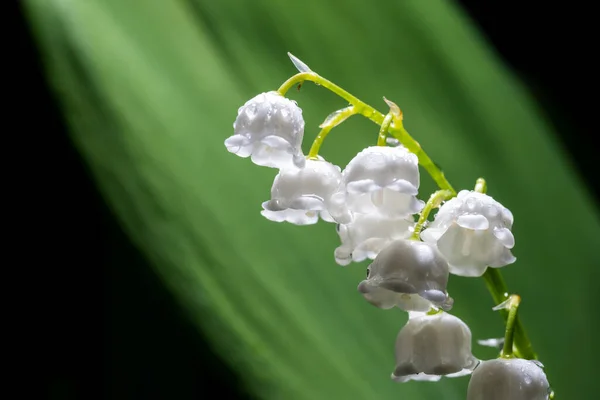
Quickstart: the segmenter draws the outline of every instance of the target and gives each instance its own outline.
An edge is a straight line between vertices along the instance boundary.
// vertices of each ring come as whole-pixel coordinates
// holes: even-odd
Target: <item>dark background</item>
[[[19,126],[18,134],[27,142],[37,143],[30,156],[36,165],[35,171],[24,176],[32,199],[44,197],[28,213],[35,224],[33,239],[35,251],[27,255],[31,263],[40,266],[39,280],[44,287],[41,308],[43,330],[38,330],[41,366],[38,381],[45,382],[50,399],[90,399],[94,398],[133,399],[250,398],[235,375],[221,362],[208,345],[197,340],[197,332],[121,230],[96,188],[85,165],[70,142],[65,124],[44,78],[41,61],[25,20],[18,9],[12,9],[17,25],[14,32],[20,48],[17,60],[19,94],[13,97],[15,125],[6,120],[6,126]],[[460,1],[507,63],[528,86],[548,115],[580,175],[597,199],[600,192],[596,174],[594,123],[597,111],[593,109],[595,77],[592,61],[592,15],[591,10],[543,7],[525,8],[517,2],[486,2]],[[59,260],[59,264],[48,264],[48,260]]]

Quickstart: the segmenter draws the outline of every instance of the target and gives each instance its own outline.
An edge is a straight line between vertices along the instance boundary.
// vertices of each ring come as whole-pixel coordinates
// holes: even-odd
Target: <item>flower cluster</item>
[[[427,204],[419,198],[420,174],[418,157],[396,139],[379,140],[377,145],[363,149],[342,168],[317,155],[304,156],[301,149],[304,133],[302,111],[296,103],[274,91],[260,94],[241,106],[234,124],[234,134],[224,142],[228,150],[241,157],[250,157],[255,164],[279,169],[272,185],[270,198],[262,204],[261,215],[272,221],[303,225],[314,224],[321,220],[335,225],[341,243],[333,252],[335,262],[343,266],[371,259],[365,279],[358,284],[358,291],[367,302],[380,309],[398,308],[408,313],[408,320],[398,334],[395,346],[396,365],[391,378],[399,382],[414,380],[436,381],[444,377],[456,377],[473,373],[467,399],[548,399],[549,385],[541,367],[535,362],[504,355],[501,359],[480,361],[471,353],[471,330],[461,319],[449,313],[454,303],[447,290],[449,274],[467,277],[481,277],[489,267],[498,268],[516,262],[511,250],[516,242],[512,233],[513,217],[508,209],[481,190],[465,190],[431,198]],[[440,207],[432,222],[427,222],[429,211]],[[312,73],[303,63],[302,73]]]

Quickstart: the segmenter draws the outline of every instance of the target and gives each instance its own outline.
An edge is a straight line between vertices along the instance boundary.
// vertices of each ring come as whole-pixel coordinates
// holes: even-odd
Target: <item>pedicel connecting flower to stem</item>
[[[511,251],[516,242],[512,233],[513,215],[509,210],[486,193],[487,183],[480,177],[473,190],[455,190],[438,167],[404,127],[402,112],[396,104],[384,98],[390,110],[385,115],[313,71],[303,61],[287,53],[299,72],[284,82],[278,90],[259,94],[241,107],[234,123],[234,134],[225,140],[227,150],[258,165],[279,169],[271,189],[271,198],[262,204],[262,215],[272,221],[303,225],[314,224],[321,220],[335,224],[341,243],[333,252],[335,262],[344,266],[370,259],[366,278],[358,284],[358,292],[373,306],[383,309],[398,308],[409,313],[408,321],[398,334],[395,346],[396,364],[391,377],[396,381],[437,381],[444,377],[471,376],[466,400],[542,400],[555,398],[542,365],[538,360],[517,313],[521,298],[510,294],[499,269],[517,261]],[[503,345],[497,360],[479,360],[471,352],[471,331],[465,322],[449,313],[454,303],[447,290],[449,274],[465,277],[482,277],[506,324],[504,338],[478,342],[487,345]],[[380,126],[375,144],[360,151],[343,169],[325,160],[318,152],[329,132],[353,115],[362,115]],[[350,105],[330,114],[322,124],[308,154],[304,156],[301,149],[305,125],[301,110],[295,102],[284,97],[290,88],[301,85],[306,81],[311,81],[343,98]],[[419,199],[420,166],[431,176],[439,188],[426,202]],[[429,217],[434,209],[439,209],[430,224]]]

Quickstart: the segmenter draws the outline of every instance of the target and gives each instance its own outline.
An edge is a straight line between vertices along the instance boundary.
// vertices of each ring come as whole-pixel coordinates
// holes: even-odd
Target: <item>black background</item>
[[[18,92],[12,97],[11,112],[4,127],[19,126],[15,136],[23,140],[23,149],[37,143],[27,156],[33,170],[12,168],[22,174],[18,179],[26,184],[22,195],[26,208],[28,228],[27,237],[18,237],[28,254],[23,254],[19,247],[14,247],[26,261],[24,267],[35,266],[35,280],[41,284],[43,298],[35,303],[34,324],[39,351],[34,359],[39,375],[34,378],[52,399],[150,399],[251,398],[244,391],[238,378],[221,362],[208,345],[197,340],[197,332],[119,228],[95,187],[84,164],[69,141],[65,124],[46,84],[37,51],[25,21],[18,9],[12,10],[16,23],[13,39],[18,45],[17,72],[12,80],[18,84]],[[527,5],[506,1],[466,1],[460,1],[500,54],[528,86],[548,113],[573,161],[595,196],[600,193],[596,173],[595,118],[598,111],[593,109],[596,65],[592,63],[592,14],[589,9]]]

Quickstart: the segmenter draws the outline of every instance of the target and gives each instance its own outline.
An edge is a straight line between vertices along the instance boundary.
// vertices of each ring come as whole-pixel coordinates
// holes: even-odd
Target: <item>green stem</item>
[[[325,139],[331,130],[345,120],[356,113],[355,106],[351,106],[337,111],[334,117],[328,117],[325,122],[321,125],[322,129],[321,130],[315,139],[309,151],[308,158],[311,159],[316,159],[320,150],[322,144]]]
[[[302,72],[293,76],[283,83],[277,91],[284,96],[290,88],[305,81],[311,81],[333,92],[353,105],[356,114],[360,114],[381,126],[385,118],[383,114],[335,84],[313,72]],[[452,197],[456,196],[456,192],[444,175],[442,171],[423,150],[418,142],[411,137],[402,124],[401,120],[394,120],[388,131],[396,138],[410,151],[417,155],[420,165],[429,173],[440,189],[449,191]],[[483,276],[487,287],[497,305],[508,298],[508,291],[500,272],[493,268],[488,268]],[[514,340],[515,354],[520,357],[531,359],[537,359],[536,355],[521,323],[517,314],[514,323],[514,329],[515,335]],[[486,190],[485,180],[480,178],[475,188],[483,194]],[[508,320],[508,312],[504,309],[501,313],[504,319]]]
[[[499,270],[497,269],[488,267],[483,276],[487,288],[490,293],[495,304],[499,304],[505,301],[509,298],[507,286]],[[537,359],[537,355],[535,353],[518,315],[516,315],[514,323],[514,331],[515,335],[514,340],[514,352],[519,357],[527,359]],[[506,310],[500,310],[501,315],[508,325],[509,312]]]
[[[411,240],[419,240],[419,236],[422,229],[427,220],[430,213],[434,208],[438,208],[440,206],[441,202],[450,198],[453,197],[452,193],[447,190],[438,190],[431,195],[425,206],[421,212],[419,219],[414,228]]]
[[[495,268],[488,267],[483,276],[485,282],[495,304],[499,304],[505,301],[509,298],[507,286],[499,270]],[[514,330],[515,334],[514,345],[514,351],[517,356],[528,359],[538,359],[534,351],[531,343],[522,324],[518,315],[516,315],[514,323]],[[475,191],[481,193],[486,193],[487,189],[487,184],[484,178],[478,178],[475,187]],[[499,310],[506,324],[508,324],[509,312],[506,310]]]
[[[503,348],[502,353],[502,357],[507,358],[513,358],[513,345],[514,341],[515,325],[518,309],[521,299],[518,295],[513,295],[509,296],[508,311],[508,315],[506,323],[506,328]]]
[[[302,72],[291,77],[283,83],[277,91],[282,95],[285,95],[289,89],[305,81],[311,81],[331,91],[347,101],[355,107],[356,114],[360,114],[369,119],[378,125],[382,125],[385,118],[383,114],[367,104],[332,82],[322,77],[314,72]],[[426,170],[436,183],[440,189],[450,190],[455,196],[456,192],[448,181],[441,170],[424,151],[416,140],[414,140],[406,130],[401,122],[395,123],[390,126],[389,131],[396,138],[409,150],[417,155],[420,165]]]
[[[385,116],[385,117],[381,125],[377,142],[377,146],[386,146],[386,141],[388,130],[392,122],[393,115],[390,113]]]

